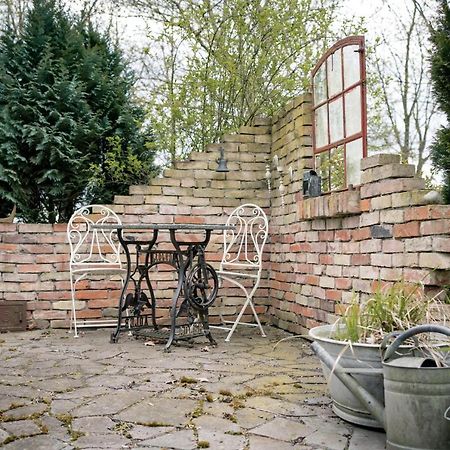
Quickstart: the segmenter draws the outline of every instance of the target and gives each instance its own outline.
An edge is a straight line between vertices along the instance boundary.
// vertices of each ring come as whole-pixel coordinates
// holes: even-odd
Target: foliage
[[[447,122],[450,122],[450,86],[449,82],[450,78],[450,6],[446,0],[441,0],[437,22],[431,31],[431,41],[433,46],[433,50],[431,58],[431,74],[433,86],[433,90],[441,110],[443,111],[447,118]],[[448,124],[442,127],[438,132],[432,147],[431,155],[434,166],[440,170],[444,176],[444,185],[443,192],[445,201],[450,204],[450,128]]]
[[[117,45],[96,30],[89,21],[72,18],[52,0],[33,0],[33,6],[25,16],[23,30],[18,33],[8,26],[0,38],[0,197],[17,203],[21,220],[32,222],[46,222],[67,221],[78,203],[110,202],[114,194],[126,190],[126,180],[111,176],[108,155],[118,138],[125,156],[132,152],[137,158],[144,154],[145,170],[122,168],[129,178],[139,174],[143,175],[142,181],[146,181],[152,167],[152,157],[146,148],[153,135],[143,127],[143,110],[131,100],[134,79],[125,62]],[[96,175],[96,189],[87,189],[89,182]]]
[[[384,336],[394,331],[402,331],[423,322],[426,317],[431,300],[424,297],[420,284],[413,285],[399,282],[384,288],[378,287],[372,296],[363,304],[354,301],[348,308],[338,323],[344,326],[339,327],[336,338],[342,340],[349,340],[353,342],[362,342],[373,343],[381,341]]]
[[[154,174],[152,167],[153,159],[153,152],[144,146],[139,152],[134,150],[129,146],[124,145],[123,139],[118,136],[114,136],[106,138],[107,146],[107,150],[105,154],[105,158],[102,165],[98,164],[91,164],[91,178],[90,176],[87,192],[88,196],[92,198],[101,199],[99,203],[107,203],[109,198],[105,198],[105,193],[112,192],[117,195],[128,195],[128,186],[148,183],[150,179]]]
[[[338,2],[331,0],[273,0],[269,2],[258,0],[221,0],[213,3],[208,0],[192,0],[144,1],[133,0],[133,4],[148,11],[152,18],[161,24],[152,30],[162,30],[155,36],[149,36],[159,45],[146,48],[146,57],[161,65],[148,73],[151,90],[150,95],[149,116],[155,126],[160,148],[168,149],[168,159],[172,160],[193,150],[202,150],[207,143],[216,142],[221,135],[249,123],[257,115],[271,115],[294,96],[305,91],[309,86],[310,69],[334,36],[331,29]]]

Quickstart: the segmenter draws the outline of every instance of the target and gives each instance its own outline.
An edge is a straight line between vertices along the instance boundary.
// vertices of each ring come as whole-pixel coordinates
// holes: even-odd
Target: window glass
[[[343,102],[342,97],[339,97],[333,101],[329,103],[329,111],[330,133],[330,144],[344,138],[343,121]]]
[[[365,110],[366,104],[365,65],[364,36],[350,36],[338,42],[326,52],[313,71],[313,103],[312,108],[314,116],[314,140],[313,145],[315,169],[322,179],[322,192],[344,189],[348,184],[360,185],[360,161],[366,154],[367,127]]]
[[[342,146],[330,149],[330,157],[329,161],[330,173],[330,190],[337,190],[345,188],[346,184],[345,175],[345,168],[344,147]]]
[[[327,66],[328,88],[328,97],[331,97],[336,94],[342,91],[342,77],[341,54],[341,50],[339,49],[336,51],[327,58]]]
[[[327,111],[327,104],[326,104],[319,108],[315,112],[315,137],[316,141],[315,143],[316,147],[321,147],[328,144],[328,134]]]
[[[329,172],[330,167],[329,154],[328,150],[316,155],[315,160],[315,168],[317,173],[321,178],[321,186],[322,192],[326,192],[330,191]]]
[[[319,104],[327,99],[326,82],[326,65],[324,62],[314,76],[314,100],[315,104]]]
[[[349,45],[344,47],[343,46],[344,62],[344,88],[347,88],[353,84],[359,81],[361,76],[360,71],[360,60],[359,45]]]
[[[346,172],[347,184],[360,185],[360,163],[363,156],[363,144],[362,139],[357,139],[346,144]]]
[[[346,134],[346,138],[356,133],[361,132],[361,123],[362,119],[361,110],[361,89],[359,85],[347,93],[345,95],[345,114]]]

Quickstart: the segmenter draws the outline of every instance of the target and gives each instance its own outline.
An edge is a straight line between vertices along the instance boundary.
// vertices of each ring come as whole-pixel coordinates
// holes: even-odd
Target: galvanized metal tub
[[[450,359],[446,358],[446,367],[436,367],[435,361],[429,358],[425,359],[402,357],[390,361],[388,356],[383,363],[385,398],[385,414],[387,449],[392,450],[450,450]],[[392,345],[399,344],[404,340],[404,336],[418,334],[425,326],[418,326],[401,335]],[[443,327],[429,326],[427,331],[434,332],[442,332],[450,337],[450,329],[445,330]],[[395,352],[391,351],[391,356]]]
[[[332,325],[323,325],[309,330],[309,336],[316,342],[346,370],[359,384],[382,404],[384,404],[384,395],[383,376],[380,349],[379,345],[356,343],[350,345],[346,342],[334,340],[328,336],[337,328]],[[336,415],[349,422],[375,428],[384,428],[373,415],[337,377],[333,375],[326,365],[322,363],[323,372],[328,381],[330,394],[333,401],[333,410]]]

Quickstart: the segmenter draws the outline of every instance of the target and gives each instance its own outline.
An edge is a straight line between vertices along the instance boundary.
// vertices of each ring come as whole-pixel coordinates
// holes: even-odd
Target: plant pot
[[[309,330],[309,336],[316,342],[344,368],[353,371],[352,376],[361,386],[382,404],[384,404],[384,394],[383,377],[380,346],[375,344],[348,343],[330,338],[331,333],[336,327],[332,325],[323,325]],[[355,396],[322,362],[322,368],[325,376],[328,381],[330,394],[333,402],[333,410],[336,415],[349,422],[375,428],[384,428],[361,402]],[[358,370],[364,373],[354,373]]]

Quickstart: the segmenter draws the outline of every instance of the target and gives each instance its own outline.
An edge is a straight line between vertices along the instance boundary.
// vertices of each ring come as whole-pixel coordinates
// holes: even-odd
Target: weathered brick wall
[[[272,192],[271,213],[272,220],[271,239],[271,270],[270,289],[272,322],[280,327],[300,334],[320,323],[332,323],[354,297],[365,299],[379,284],[388,285],[396,281],[421,282],[430,295],[441,291],[443,286],[450,284],[450,206],[430,204],[437,196],[425,189],[425,181],[415,176],[414,166],[400,164],[398,155],[377,155],[362,160],[362,183],[360,187],[315,198],[303,199],[300,182],[303,170],[312,167],[312,152],[310,135],[311,121],[308,97],[299,97],[273,118],[273,153],[278,155],[286,192],[284,206],[280,203],[279,192]],[[289,167],[295,168],[293,179],[289,179]]]
[[[255,301],[260,314],[282,328],[299,333],[319,323],[332,322],[354,295],[365,298],[378,282],[389,284],[401,279],[408,281],[422,281],[426,289],[433,292],[450,283],[450,206],[429,204],[433,197],[424,188],[424,181],[415,177],[413,166],[400,165],[395,155],[379,155],[362,160],[362,185],[357,188],[311,199],[302,199],[303,171],[312,167],[310,95],[303,95],[293,100],[270,120],[257,119],[252,127],[242,127],[237,134],[224,136],[222,144],[211,145],[202,153],[192,153],[188,161],[178,162],[174,169],[165,169],[163,178],[153,179],[150,186],[132,186],[128,196],[116,196],[113,209],[121,215],[124,222],[153,223],[223,223],[233,208],[245,202],[254,202],[263,207],[269,215],[270,235],[266,249],[264,277]],[[0,224],[0,300],[27,301],[30,324],[41,327],[67,327],[71,302],[68,275],[68,249],[65,224],[51,225]],[[78,292],[78,317],[93,318],[114,314],[119,289],[119,281],[92,280],[80,282]],[[166,316],[173,285],[173,273],[161,266],[155,293],[160,300],[159,317]],[[226,288],[226,313],[233,313],[242,301],[238,289]],[[217,265],[221,248],[221,236],[217,233],[208,249],[208,259]],[[215,173],[220,145],[224,146],[230,173]],[[266,177],[266,165],[270,174],[270,192]]]
[[[151,223],[223,223],[233,208],[245,202],[257,203],[269,212],[269,195],[265,182],[265,165],[270,153],[270,121],[266,119],[255,119],[253,126],[242,127],[237,134],[223,136],[223,143],[208,146],[205,152],[192,152],[188,161],[178,162],[174,169],[166,169],[162,177],[153,180],[150,186],[131,186],[129,196],[116,196],[114,205],[110,205],[121,217],[124,222]],[[26,301],[30,326],[47,327],[68,327],[71,302],[68,269],[68,256],[69,248],[66,236],[66,225],[20,224],[0,224],[0,300]],[[97,318],[115,314],[120,281],[97,280],[82,280],[77,286],[77,318]],[[156,294],[160,300],[158,316],[167,316],[167,308],[170,303],[173,274],[167,267],[159,266]],[[267,271],[255,302],[261,315],[268,311]],[[216,234],[208,248],[208,259],[217,265],[220,258],[221,234]],[[223,313],[233,313],[240,302],[240,293],[235,289],[227,289],[227,303]],[[220,145],[224,147],[230,171],[226,173],[216,173]],[[161,235],[160,249],[168,242],[168,236]]]

